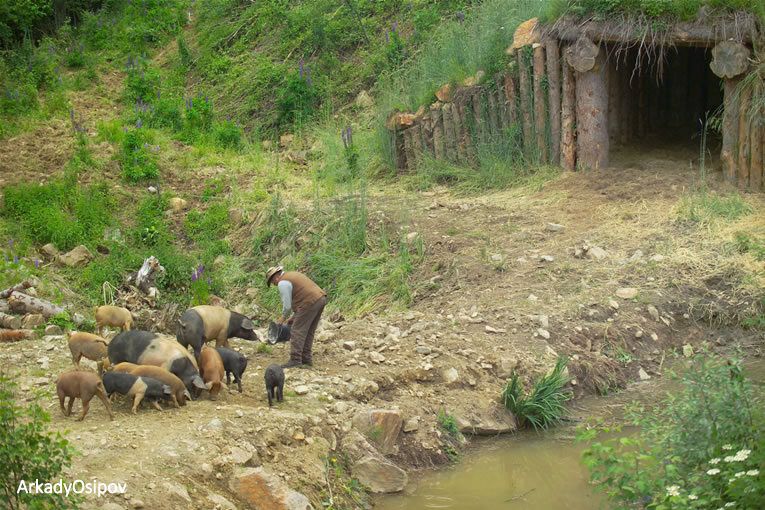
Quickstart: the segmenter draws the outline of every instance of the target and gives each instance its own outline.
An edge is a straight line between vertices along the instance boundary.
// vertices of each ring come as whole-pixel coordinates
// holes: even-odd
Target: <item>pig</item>
[[[101,337],[97,335],[85,332],[75,332],[70,333],[68,343],[73,362],[79,369],[80,360],[83,357],[97,362],[99,375],[103,374],[104,369],[108,369],[109,363],[107,352],[107,342]]]
[[[266,368],[264,376],[268,399],[269,407],[272,406],[272,399],[276,398],[278,402],[283,402],[283,390],[285,379],[285,375],[282,367],[277,364],[271,364]]]
[[[244,355],[231,349],[224,347],[217,347],[216,349],[222,358],[226,374],[226,385],[230,384],[230,376],[233,375],[235,384],[237,383],[239,392],[242,393],[242,386],[241,377],[247,366],[248,360]]]
[[[161,411],[158,400],[163,399],[170,399],[172,394],[170,386],[162,383],[156,379],[149,377],[142,377],[126,373],[112,371],[104,374],[103,385],[107,393],[110,397],[117,393],[133,397],[132,413],[136,414],[139,406],[144,398],[149,399],[154,407]]]
[[[90,401],[95,394],[104,404],[111,420],[114,418],[109,400],[108,400],[105,388],[99,376],[91,372],[79,371],[65,372],[59,376],[56,382],[59,400],[62,413],[66,416],[70,416],[75,397],[82,399],[82,414],[76,421],[82,421],[88,412]],[[66,397],[69,397],[68,407],[65,411],[64,402]]]
[[[113,371],[154,378],[170,387],[173,392],[172,396],[172,400],[176,408],[186,405],[186,400],[192,398],[184,384],[178,377],[167,370],[161,367],[150,365],[138,365],[127,362],[123,362],[113,366]]]
[[[218,351],[211,348],[205,347],[201,349],[200,360],[200,373],[205,383],[205,387],[209,391],[211,400],[217,400],[219,394],[222,389],[227,389],[226,385],[223,381],[225,370],[222,358]]]
[[[216,347],[228,346],[228,338],[236,337],[248,340],[257,339],[253,322],[245,316],[218,306],[201,305],[186,310],[180,318],[177,333],[177,341],[185,347],[193,346],[195,357],[199,360],[201,348],[205,342],[216,339]]]
[[[123,331],[128,331],[132,329],[133,318],[131,312],[125,308],[114,306],[105,305],[97,308],[95,314],[95,319],[97,326],[99,336],[103,336],[103,330],[104,326],[120,327]]]
[[[133,330],[120,333],[111,340],[108,347],[109,360],[112,364],[127,362],[143,365],[152,365],[164,368],[181,379],[186,387],[193,396],[195,388],[206,389],[204,382],[200,376],[197,363],[193,356],[173,338],[169,336],[140,330]]]

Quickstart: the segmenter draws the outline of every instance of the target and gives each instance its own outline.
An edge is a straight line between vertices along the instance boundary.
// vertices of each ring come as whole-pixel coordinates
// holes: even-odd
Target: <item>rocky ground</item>
[[[750,355],[759,355],[763,344],[759,333],[737,329],[736,322],[756,307],[757,288],[761,288],[762,263],[728,249],[734,231],[764,231],[765,199],[755,195],[746,197],[755,212],[735,221],[691,223],[678,216],[678,205],[696,176],[676,156],[658,150],[638,161],[623,153],[613,169],[560,176],[540,186],[462,199],[443,189],[425,193],[376,193],[369,199],[373,220],[396,223],[411,243],[422,238],[426,253],[412,282],[416,293],[412,308],[347,321],[337,314],[323,319],[315,346],[315,369],[288,369],[285,402],[268,408],[262,374],[268,364],[287,360],[287,345],[268,347],[234,338],[231,343],[250,359],[241,395],[233,387],[217,402],[204,398],[179,409],[143,409],[133,416],[124,400],[115,405],[116,419],[110,422],[100,402],[94,401],[84,423],[60,414],[53,384],[58,373],[72,368],[64,336],[52,335],[0,345],[1,364],[19,382],[22,398],[29,399],[38,392],[53,417],[53,428],[67,433],[79,452],[67,477],[127,482],[128,494],[88,500],[83,508],[222,508],[362,508],[374,502],[368,494],[403,490],[408,472],[450,463],[474,434],[492,435],[516,430],[515,419],[500,406],[499,395],[508,376],[516,369],[527,382],[550,369],[559,354],[568,356],[572,391],[577,395],[613,391],[628,381],[661,376],[666,358],[704,348],[715,349],[747,341]],[[464,438],[450,434],[439,424],[439,416],[453,416]],[[254,306],[245,293],[229,299],[229,305],[247,312]]]

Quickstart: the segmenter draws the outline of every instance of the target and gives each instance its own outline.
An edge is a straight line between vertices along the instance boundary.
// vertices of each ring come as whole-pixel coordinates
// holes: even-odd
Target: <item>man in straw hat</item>
[[[294,271],[284,272],[282,265],[269,268],[266,274],[266,286],[276,285],[282,301],[283,309],[282,316],[278,323],[283,324],[294,311],[294,320],[291,331],[291,346],[290,359],[282,368],[303,367],[312,366],[312,347],[315,331],[326,303],[326,292],[304,274]]]

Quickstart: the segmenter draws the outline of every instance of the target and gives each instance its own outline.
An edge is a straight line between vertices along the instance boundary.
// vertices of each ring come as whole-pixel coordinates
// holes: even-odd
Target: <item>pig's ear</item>
[[[253,322],[249,319],[245,317],[242,321],[241,327],[248,330],[254,330],[254,326]]]
[[[192,382],[193,386],[199,389],[207,389],[203,381],[200,376],[195,376],[192,380]]]

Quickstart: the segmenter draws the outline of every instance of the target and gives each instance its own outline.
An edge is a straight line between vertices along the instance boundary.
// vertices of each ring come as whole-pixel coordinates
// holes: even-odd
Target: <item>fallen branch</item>
[[[18,313],[41,313],[46,319],[64,312],[64,308],[60,306],[39,298],[27,295],[17,291],[13,291],[10,295],[8,302],[10,309]]]
[[[15,291],[22,291],[37,284],[37,281],[34,279],[30,279],[17,284],[2,291],[0,291],[0,298],[6,299]]]

